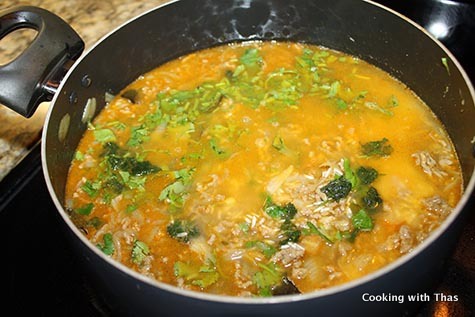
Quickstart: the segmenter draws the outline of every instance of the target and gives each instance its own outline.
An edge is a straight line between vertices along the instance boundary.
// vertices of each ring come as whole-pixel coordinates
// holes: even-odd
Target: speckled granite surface
[[[104,35],[131,18],[168,1],[166,0],[144,0],[140,1],[122,0],[99,1],[95,0],[33,0],[29,1],[3,0],[0,3],[0,10],[19,5],[27,5],[38,6],[53,12],[69,23],[84,40],[87,49]],[[26,119],[15,113],[2,105],[0,107],[0,180],[27,154],[29,150],[41,137],[41,132],[48,104],[44,103],[33,117]],[[31,30],[19,30],[0,40],[0,65],[5,64],[20,53],[30,42],[36,33]]]

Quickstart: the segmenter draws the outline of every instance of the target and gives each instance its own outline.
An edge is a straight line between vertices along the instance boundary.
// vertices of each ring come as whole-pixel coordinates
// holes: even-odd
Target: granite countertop
[[[0,4],[0,10],[19,5],[28,5],[41,7],[55,13],[72,26],[85,42],[86,50],[104,35],[131,18],[168,1],[166,0],[149,0],[145,1],[117,0],[104,1],[90,0],[33,0],[29,1],[3,0]],[[26,119],[0,104],[0,163],[0,180],[4,178],[28,152],[31,147],[41,139],[41,132],[49,103],[43,103],[32,118]],[[10,61],[27,47],[35,35],[35,30],[23,29],[12,33],[0,41],[0,66]]]

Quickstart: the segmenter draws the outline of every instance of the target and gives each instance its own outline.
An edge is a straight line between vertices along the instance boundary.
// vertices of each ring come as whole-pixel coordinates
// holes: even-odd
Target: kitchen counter
[[[29,1],[3,0],[0,4],[0,10],[19,5],[28,5],[41,7],[55,13],[72,26],[85,42],[86,50],[103,36],[133,17],[168,1],[166,0],[154,0],[142,1],[120,0],[103,1],[89,0],[35,0]],[[37,143],[41,137],[41,132],[49,103],[43,103],[32,118],[26,119],[0,104],[0,163],[0,181],[8,174],[29,151],[33,145]],[[0,41],[0,65],[6,64],[17,56],[25,49],[35,36],[36,32],[29,29],[22,29],[8,35]]]

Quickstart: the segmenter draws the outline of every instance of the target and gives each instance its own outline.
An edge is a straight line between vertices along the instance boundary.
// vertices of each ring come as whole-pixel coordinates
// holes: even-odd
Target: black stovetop
[[[25,158],[0,184],[0,240],[2,244],[2,254],[0,261],[2,265],[1,286],[7,289],[7,297],[0,300],[2,311],[13,312],[12,316],[21,316],[34,312],[35,316],[111,316],[115,314],[102,302],[79,263],[78,258],[69,244],[64,223],[57,212],[46,188],[41,168],[40,145],[36,144]],[[455,54],[475,83],[475,1],[425,0],[381,0],[378,1],[403,13],[434,33]],[[423,306],[417,317],[440,316],[452,316],[456,317],[475,316],[475,213],[471,212],[456,248],[447,262],[446,274],[442,277],[434,277],[440,281],[436,291],[440,293],[458,295],[459,302],[430,302]]]

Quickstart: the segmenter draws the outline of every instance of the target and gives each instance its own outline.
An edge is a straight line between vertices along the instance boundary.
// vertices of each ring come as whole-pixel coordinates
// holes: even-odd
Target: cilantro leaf
[[[273,246],[264,242],[260,241],[247,241],[244,245],[245,248],[255,248],[262,252],[267,258],[269,258],[277,252],[277,249]]]
[[[387,138],[383,138],[383,139],[376,141],[372,141],[362,144],[361,147],[362,154],[369,157],[374,156],[382,157],[389,156],[393,151],[393,147],[389,144],[389,140]]]
[[[149,247],[144,242],[137,240],[135,240],[132,250],[131,256],[132,262],[138,265],[142,264],[142,263],[146,256],[148,256],[150,253]]]
[[[91,226],[95,228],[95,229],[99,229],[101,227],[103,223],[100,218],[96,217],[94,217],[90,219],[87,223],[88,226]]]
[[[119,170],[127,172],[134,176],[142,176],[156,173],[161,170],[159,167],[154,165],[148,161],[140,161],[132,157],[123,157],[115,155],[109,155],[108,160],[109,166],[114,170]]]
[[[250,48],[245,51],[243,55],[239,58],[240,63],[246,66],[252,66],[260,64],[263,62],[262,58],[259,53],[259,50],[256,48]]]
[[[252,282],[256,285],[259,291],[259,295],[265,297],[272,296],[272,288],[276,287],[276,286],[280,285],[282,278],[282,273],[280,272],[280,268],[274,263],[272,262],[266,265],[259,262],[258,266],[262,269],[254,274],[252,278]]]
[[[396,96],[395,95],[391,95],[388,101],[387,106],[388,108],[397,107],[399,104],[399,102]]]
[[[353,170],[351,169],[350,162],[346,157],[343,162],[344,172],[344,178],[350,182],[353,189],[354,188],[358,185],[358,180],[357,176]]]
[[[448,74],[449,76],[450,74],[450,70],[449,66],[448,59],[447,57],[443,57],[442,56],[441,61],[446,70]]]
[[[186,262],[177,261],[174,265],[174,273],[176,277],[180,277],[184,279],[186,283],[192,284],[197,286],[201,288],[206,288],[213,284],[217,282],[219,278],[219,274],[214,266],[209,264],[207,265],[202,265],[192,262]]]
[[[89,197],[93,198],[97,196],[98,192],[98,191],[101,187],[101,185],[100,181],[91,182],[88,180],[86,180],[86,181],[81,187],[82,190],[87,193]]]
[[[83,161],[85,157],[83,153],[78,150],[79,151],[76,151],[74,155],[74,159],[79,161]]]
[[[174,182],[166,186],[161,192],[159,196],[159,200],[168,202],[174,208],[182,208],[188,193],[187,191],[192,182],[192,176],[195,170],[194,168],[185,169],[174,171],[173,174],[175,178]]]
[[[273,218],[280,218],[285,220],[289,220],[293,218],[297,213],[297,209],[295,207],[292,203],[287,203],[287,204],[283,206],[279,206],[274,203],[271,198],[272,197],[267,197],[265,203],[264,207],[264,211],[270,216]]]
[[[74,209],[74,211],[78,214],[88,216],[86,215],[90,215],[94,206],[94,204],[93,203],[89,203],[79,208]]]
[[[373,229],[374,225],[372,219],[364,209],[361,209],[360,211],[352,216],[352,223],[355,229],[355,230],[362,231],[370,231]]]
[[[307,222],[308,230],[304,233],[309,234],[315,234],[319,236],[325,240],[327,242],[331,244],[334,242],[328,235],[323,232],[323,230],[314,225],[312,222]]]
[[[368,209],[373,210],[377,209],[382,203],[383,202],[378,192],[375,187],[370,187],[366,193],[366,194],[362,199],[362,201],[363,207]]]
[[[113,130],[107,129],[95,129],[93,132],[94,137],[96,141],[103,143],[110,142],[114,142],[116,141],[116,137],[112,131]]]
[[[290,219],[286,219],[282,224],[280,228],[282,232],[282,237],[279,244],[283,245],[287,244],[290,242],[296,243],[300,240],[301,232],[296,225],[292,223]]]
[[[200,233],[197,227],[193,222],[186,220],[176,220],[172,222],[167,226],[167,233],[173,238],[181,242],[187,243],[192,239],[200,235]]]
[[[375,181],[379,175],[378,171],[376,169],[369,167],[359,167],[356,172],[357,175],[359,180],[360,180],[363,185],[368,185]]]
[[[107,233],[103,235],[103,242],[102,244],[98,244],[96,245],[104,254],[109,255],[109,256],[113,254],[115,250],[113,242],[113,237],[111,233]]]
[[[218,155],[221,156],[226,154],[226,151],[220,147],[217,143],[216,139],[213,138],[209,141],[211,149]]]

